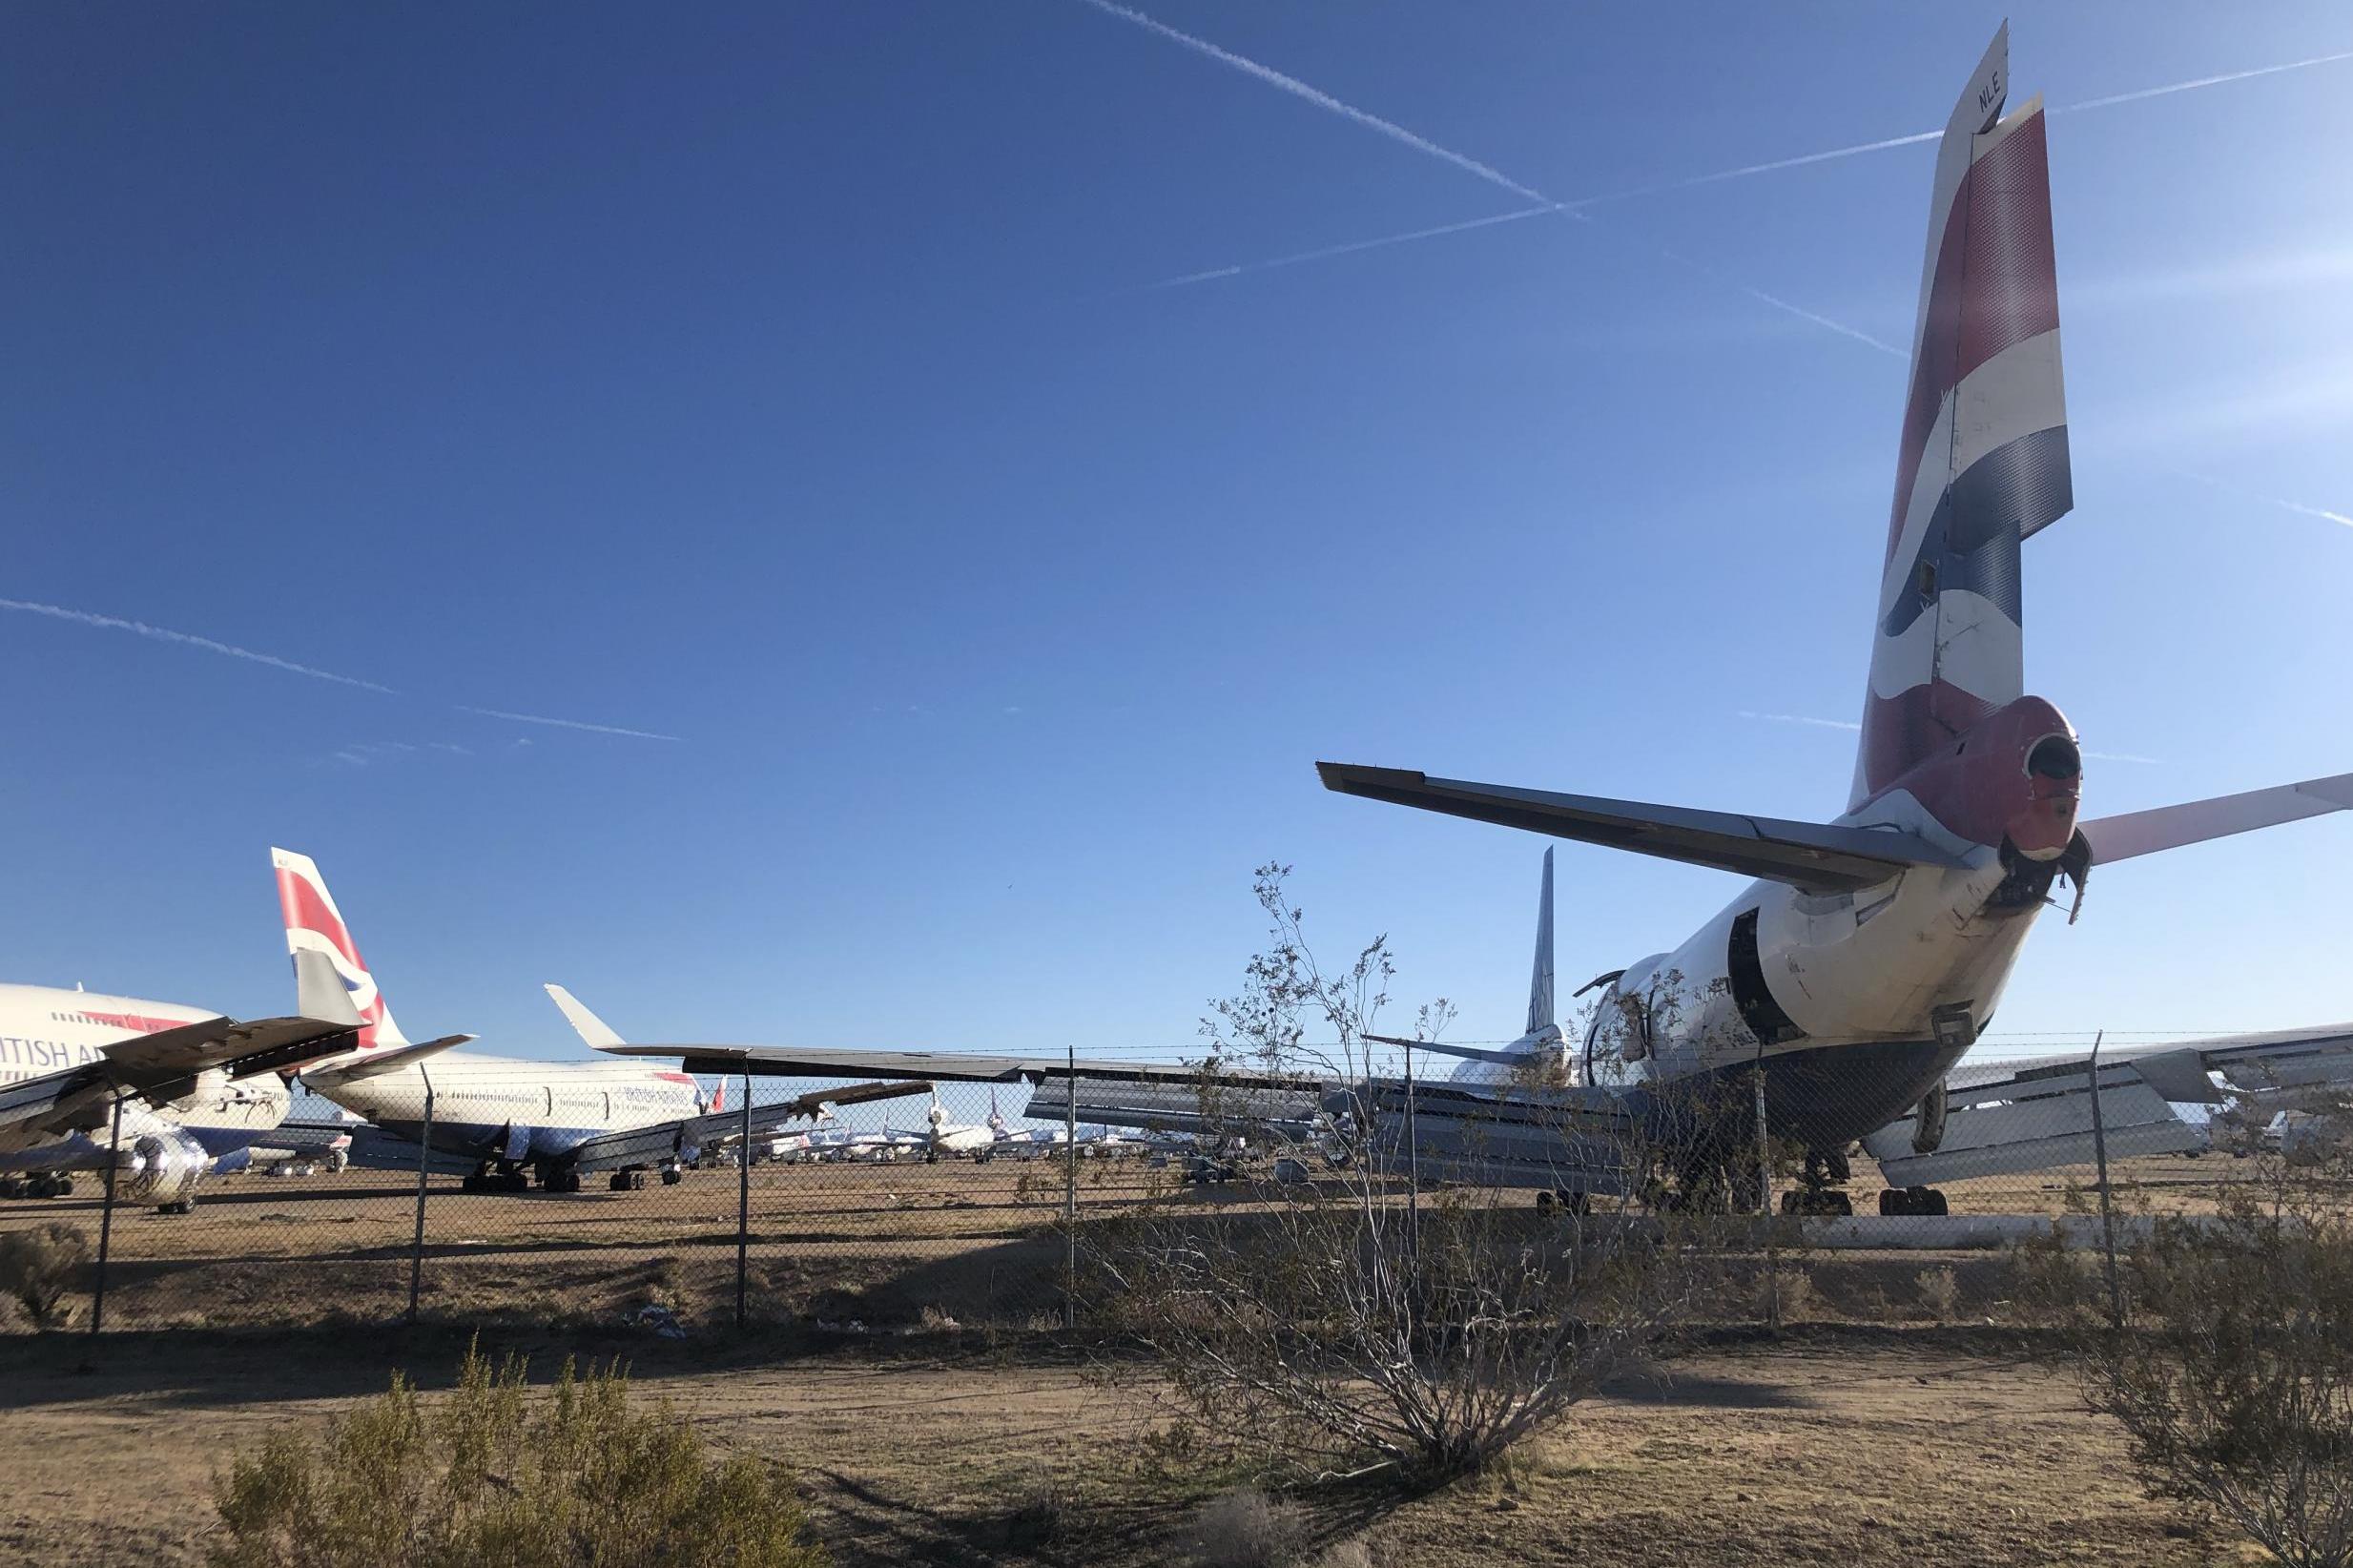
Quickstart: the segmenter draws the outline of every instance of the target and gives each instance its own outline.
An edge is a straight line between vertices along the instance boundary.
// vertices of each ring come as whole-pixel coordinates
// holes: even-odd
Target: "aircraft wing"
[[[1958,870],[1965,862],[1914,835],[1889,830],[1829,825],[1434,778],[1417,772],[1319,762],[1317,771],[1328,790],[1783,882],[1810,893],[1841,893],[1874,885],[1916,865]]]
[[[632,1043],[597,1047],[609,1055],[679,1057],[683,1070],[691,1073],[819,1078],[920,1079],[942,1082],[1014,1083],[1069,1076],[1072,1064],[1065,1056],[1022,1057],[944,1051],[893,1050],[834,1050],[738,1044]],[[1078,1059],[1075,1073],[1083,1080],[1196,1085],[1204,1078],[1203,1064]],[[1320,1084],[1324,1079],[1309,1074],[1268,1074],[1221,1065],[1216,1078],[1224,1083],[1305,1086]]]
[[[112,1045],[95,1061],[0,1088],[0,1129],[26,1124],[52,1134],[96,1129],[110,1121],[115,1094],[164,1104],[192,1091],[200,1073],[219,1067],[234,1077],[291,1068],[350,1048],[355,1035],[351,1024],[293,1016],[240,1023],[223,1017],[163,1030]]]
[[[1639,1109],[1626,1097],[1601,1086],[1416,1083],[1409,1095],[1402,1079],[1381,1079],[1358,1090],[1371,1115],[1373,1156],[1392,1174],[1416,1170],[1420,1179],[1582,1194],[1623,1195],[1636,1190],[1645,1173],[1638,1159],[1645,1135]]]
[[[2353,808],[2353,774],[2342,774],[2203,800],[2095,819],[2082,824],[2081,831],[2092,850],[2095,865],[2116,861]]]
[[[702,1148],[719,1146],[742,1135],[747,1119],[742,1110],[723,1110],[596,1137],[578,1145],[567,1161],[575,1169],[597,1170],[658,1164]],[[754,1138],[795,1121],[814,1120],[826,1106],[850,1104],[931,1092],[929,1081],[906,1080],[865,1083],[814,1092],[790,1101],[752,1108],[748,1120]]]
[[[2353,1090],[2353,1023],[2186,1042],[2179,1044],[2102,1051],[2098,1073],[2098,1109],[2110,1159],[2200,1150],[2207,1146],[2207,1129],[2178,1115],[2175,1104],[2246,1100],[2259,1104],[2310,1090]],[[1947,1080],[1947,1127],[1933,1151],[1915,1148],[1916,1113],[1889,1124],[1863,1140],[1890,1185],[1910,1186],[2089,1164],[2095,1159],[2090,1052],[1957,1066]]]

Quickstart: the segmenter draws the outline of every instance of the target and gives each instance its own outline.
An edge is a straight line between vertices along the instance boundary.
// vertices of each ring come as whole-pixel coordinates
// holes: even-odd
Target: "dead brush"
[[[1185,1540],[1188,1560],[1198,1568],[1290,1568],[1303,1561],[1310,1536],[1309,1519],[1301,1507],[1253,1489],[1225,1493],[1204,1503],[1188,1520]]]
[[[89,1269],[90,1249],[87,1238],[80,1228],[56,1221],[0,1235],[0,1293],[17,1303],[37,1329],[45,1331],[65,1326],[72,1312],[62,1302],[67,1292],[81,1288]]]
[[[577,1377],[568,1359],[553,1387],[532,1391],[518,1357],[497,1367],[469,1348],[455,1392],[427,1401],[398,1372],[387,1393],[358,1404],[318,1437],[281,1429],[215,1479],[214,1496],[223,1531],[209,1554],[214,1568],[418,1568],[456,1562],[499,1562],[503,1568],[612,1568],[654,1560],[683,1568],[821,1568],[827,1558],[804,1537],[804,1513],[787,1473],[745,1455],[710,1456],[691,1425],[667,1407],[633,1407],[628,1378],[616,1366]]]
[[[1950,1265],[1921,1270],[1915,1277],[1921,1307],[1932,1320],[1940,1323],[1951,1322],[1955,1315],[1959,1294],[1959,1284],[1956,1272]]]

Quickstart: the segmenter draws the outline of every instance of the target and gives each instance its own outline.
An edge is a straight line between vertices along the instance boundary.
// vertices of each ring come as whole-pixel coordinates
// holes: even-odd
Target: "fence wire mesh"
[[[590,1166],[563,1181],[566,1103],[544,1078],[476,1079],[439,1094],[434,1150],[425,1152],[409,1126],[371,1126],[317,1096],[299,1092],[285,1124],[255,1141],[244,1168],[207,1175],[191,1212],[164,1213],[124,1198],[108,1207],[102,1172],[72,1171],[72,1190],[36,1197],[21,1176],[0,1191],[0,1235],[59,1224],[81,1232],[93,1252],[106,1228],[105,1331],[402,1322],[545,1327],[628,1325],[659,1332],[782,1323],[869,1334],[933,1328],[1055,1331],[1074,1313],[1072,1266],[1085,1237],[1121,1215],[1262,1202],[1272,1182],[1311,1184],[1334,1150],[1314,1141],[1236,1143],[1100,1124],[1030,1119],[1028,1084],[955,1082],[768,1126],[761,1112],[827,1087],[817,1082],[751,1078],[753,1136],[722,1130],[622,1170]],[[2033,1165],[1930,1182],[1889,1175],[1861,1145],[1808,1187],[1803,1149],[1744,1134],[1721,1157],[1771,1166],[1770,1197],[1738,1186],[1719,1199],[1728,1215],[1772,1207],[1780,1243],[1891,1251],[1996,1248],[2056,1223],[2087,1247],[2100,1217],[2100,1175],[2092,1150],[2090,1077],[2081,1065],[2034,1077],[1951,1112],[1944,1138],[1968,1142],[1967,1116],[2007,1110],[2034,1141]],[[2261,1153],[2295,1142],[2294,1119],[2231,1109],[2227,1103],[2163,1102],[2103,1072],[2110,1200],[2126,1224],[2148,1214],[2211,1212],[2233,1184],[2255,1179]],[[1984,1041],[1964,1066],[1992,1067],[2087,1054],[2091,1037]],[[739,1117],[745,1079],[704,1079],[691,1092]],[[1609,1200],[1620,1208],[1675,1201],[1669,1186]],[[1089,1059],[1177,1061],[1181,1052],[1092,1050]],[[570,1117],[592,1127],[612,1124],[602,1098]],[[1458,1064],[1423,1057],[1416,1071],[1442,1083]],[[1565,1194],[1528,1189],[1531,1207],[1564,1206]],[[2115,1053],[2165,1039],[2108,1040]]]

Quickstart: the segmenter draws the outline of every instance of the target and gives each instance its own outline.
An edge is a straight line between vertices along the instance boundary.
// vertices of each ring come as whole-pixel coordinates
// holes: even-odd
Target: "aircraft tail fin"
[[[1534,1038],[1556,1023],[1554,929],[1554,851],[1548,846],[1543,856],[1534,964],[1525,1034]]]
[[[361,1021],[357,1033],[359,1053],[407,1047],[410,1042],[398,1027],[315,862],[309,856],[273,847],[271,855],[290,954],[299,960],[305,952],[323,956],[348,995],[350,1005]],[[303,963],[297,962],[298,988],[316,985],[320,979],[313,963],[307,977]]]
[[[1924,268],[1851,808],[2024,691],[2020,544],[2072,507],[2044,113],[2039,98],[2005,116],[2009,81],[2005,24],[1962,93],[1942,137],[1932,190]]]

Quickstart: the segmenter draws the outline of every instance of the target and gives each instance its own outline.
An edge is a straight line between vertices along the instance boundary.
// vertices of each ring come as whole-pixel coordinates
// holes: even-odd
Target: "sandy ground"
[[[1694,1353],[1583,1407],[1562,1434],[1535,1442],[1512,1489],[1474,1482],[1413,1499],[1359,1496],[1312,1501],[1322,1537],[1366,1536],[1379,1562],[1406,1564],[1897,1564],[1917,1568],[2021,1564],[2187,1565],[2238,1560],[2230,1541],[2198,1538],[2132,1483],[2114,1430],[2081,1411],[2068,1383],[1980,1331],[1806,1331],[1776,1344]],[[949,1336],[799,1355],[774,1344],[628,1343],[640,1389],[671,1398],[719,1442],[793,1465],[824,1537],[843,1564],[1179,1562],[1188,1513],[1214,1482],[1156,1467],[1144,1441],[1150,1420],[1067,1353]],[[412,1336],[304,1334],[276,1345],[241,1335],[133,1334],[110,1341],[93,1372],[72,1371],[82,1349],[56,1336],[0,1341],[0,1400],[10,1423],[0,1560],[64,1565],[201,1561],[212,1475],[275,1426],[313,1425],[403,1365],[430,1387],[448,1382],[462,1343],[445,1330]],[[559,1345],[534,1341],[534,1369],[551,1372]]]
[[[1055,1161],[756,1167],[750,1195],[749,1307],[755,1320],[857,1319],[871,1326],[917,1323],[928,1308],[966,1322],[1020,1327],[1063,1306],[1062,1169]],[[212,1182],[194,1215],[172,1217],[118,1207],[112,1240],[108,1325],[123,1329],[308,1325],[338,1321],[392,1322],[407,1311],[415,1219],[414,1183],[395,1172],[356,1170],[303,1178],[238,1177]],[[437,1177],[428,1195],[419,1306],[423,1320],[530,1327],[609,1325],[653,1301],[693,1317],[733,1316],[737,1186],[733,1170],[690,1171],[679,1186],[619,1193],[467,1195]],[[1242,1188],[1189,1188],[1138,1158],[1080,1161],[1078,1207],[1083,1224],[1158,1198],[1180,1206],[1242,1202]],[[2216,1182],[2242,1175],[2248,1163],[2214,1158],[2136,1161],[2121,1169],[2128,1209],[2210,1207]],[[2063,1214],[2081,1203],[2069,1173],[1949,1187],[1955,1213]],[[1886,1278],[1839,1294],[1854,1265],[1824,1257],[1814,1267],[1831,1299],[1873,1322],[1909,1301],[1916,1272],[1941,1261],[1909,1253],[1877,1269]],[[54,1221],[78,1226],[95,1245],[100,1210],[90,1181],[71,1198],[0,1202],[0,1229]],[[1973,1276],[1988,1266],[1979,1254],[1942,1260]],[[1876,1188],[1856,1184],[1857,1208],[1873,1211]],[[0,1307],[0,1333],[29,1326]]]

